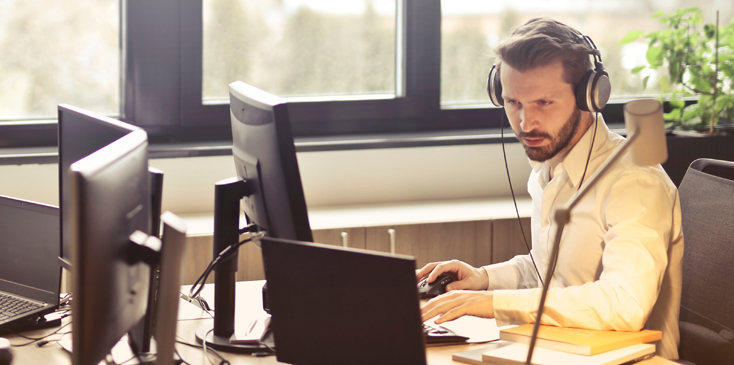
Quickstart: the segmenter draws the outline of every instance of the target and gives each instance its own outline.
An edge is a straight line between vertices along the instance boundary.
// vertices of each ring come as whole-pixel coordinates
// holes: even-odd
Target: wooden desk
[[[62,365],[71,364],[71,356],[56,342],[51,342],[43,347],[38,347],[34,344],[22,347],[13,347],[14,358],[13,365],[57,364]],[[182,301],[180,305],[177,333],[180,340],[197,345],[195,333],[198,328],[213,321],[207,315],[190,304]],[[488,346],[487,344],[476,344],[474,345],[457,345],[426,348],[428,365],[465,364],[452,360],[452,354]],[[253,293],[259,293],[263,281],[237,282],[237,308],[261,308],[261,295],[252,296]],[[274,356],[257,357],[219,352],[233,365],[271,365],[280,364]],[[205,357],[201,348],[195,348],[180,344],[175,347],[188,363],[205,365],[212,363]],[[53,328],[22,333],[27,337],[40,337],[59,329]],[[676,364],[657,356],[656,357],[638,364],[651,365]],[[16,335],[7,337],[13,345],[23,344],[30,341]],[[203,290],[205,299],[213,298],[213,289],[210,285]],[[64,333],[71,331],[71,324],[58,331]],[[213,355],[209,355],[216,365],[220,361]],[[70,322],[70,317],[64,318],[64,324]],[[55,335],[48,339],[58,339],[61,335]],[[123,365],[132,365],[135,361],[129,361]],[[128,359],[116,359],[119,363]],[[68,333],[63,338],[68,338],[72,335]],[[213,299],[208,303],[213,306]]]

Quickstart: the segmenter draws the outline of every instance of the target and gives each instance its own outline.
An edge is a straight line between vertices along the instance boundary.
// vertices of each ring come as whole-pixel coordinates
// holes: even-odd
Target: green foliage
[[[648,44],[646,55],[647,64],[638,66],[632,69],[631,73],[639,73],[646,70],[661,71],[658,83],[662,92],[661,99],[666,98],[672,108],[671,112],[665,114],[666,128],[674,128],[702,130],[708,127],[711,131],[719,120],[734,119],[734,47],[734,19],[727,25],[718,27],[714,24],[703,24],[702,11],[698,8],[687,8],[668,13],[661,11],[652,15],[668,28],[657,32],[633,31],[621,38],[620,45],[644,39]],[[686,106],[681,97],[698,96],[697,104]],[[650,77],[649,72],[643,79],[643,88],[647,87]]]

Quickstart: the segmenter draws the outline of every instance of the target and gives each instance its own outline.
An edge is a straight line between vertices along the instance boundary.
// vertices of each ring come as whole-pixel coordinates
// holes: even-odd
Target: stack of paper
[[[541,325],[538,332],[536,347],[549,349],[581,355],[593,355],[638,344],[653,342],[662,339],[661,331],[644,330],[636,332],[607,331],[569,328]],[[505,329],[500,332],[500,339],[529,345],[533,327],[533,323]]]
[[[655,349],[655,345],[651,344],[639,344],[590,356],[587,356],[568,353],[536,347],[533,353],[532,364],[535,365],[616,365],[625,363],[631,361],[644,359],[654,354]],[[529,347],[528,345],[513,343],[511,345],[485,352],[482,356],[484,362],[501,365],[520,365],[525,363]]]
[[[646,343],[661,340],[661,332],[646,330],[634,332],[599,331],[548,326],[541,326],[533,355],[532,364],[539,365],[572,365],[576,364],[601,365],[616,365],[648,358],[654,356],[655,345]],[[505,328],[500,331],[500,339],[505,340],[482,349],[453,354],[453,360],[473,364],[484,364],[517,365],[524,364],[527,357],[533,324],[509,328]]]

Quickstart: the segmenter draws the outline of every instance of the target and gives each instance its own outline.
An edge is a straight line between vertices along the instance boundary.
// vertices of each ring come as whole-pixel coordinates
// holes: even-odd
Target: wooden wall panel
[[[528,249],[524,242],[522,232],[516,218],[498,219],[493,221],[492,244],[492,255],[491,259],[492,263],[496,263],[506,261],[517,255],[528,254]],[[527,241],[528,246],[532,246],[530,222],[530,218],[521,218],[522,225]]]
[[[475,242],[476,250],[476,256],[473,265],[477,267],[487,265],[492,263],[492,242],[494,225],[492,220],[476,221],[476,238]]]
[[[342,246],[341,232],[348,232],[349,247],[353,247],[386,252],[390,252],[390,239],[387,229],[395,229],[396,253],[415,256],[418,269],[429,262],[458,259],[477,267],[507,260],[519,254],[527,253],[516,219],[493,220],[405,225],[317,230],[313,231],[315,242]],[[212,236],[195,236],[188,238],[183,271],[182,284],[192,284],[208,265],[212,257]],[[239,249],[237,281],[265,279],[260,246],[248,242]],[[530,245],[530,218],[522,218],[523,226]],[[207,281],[213,282],[213,273]]]
[[[314,242],[340,246],[342,246],[342,232],[347,232],[347,239],[348,247],[365,249],[366,245],[365,243],[366,237],[366,228],[362,227],[357,227],[353,228],[312,230]]]

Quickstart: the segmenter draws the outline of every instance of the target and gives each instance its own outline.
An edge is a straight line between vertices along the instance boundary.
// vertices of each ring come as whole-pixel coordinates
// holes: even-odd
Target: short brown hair
[[[589,55],[592,50],[583,38],[580,32],[562,23],[546,18],[535,18],[514,30],[510,36],[500,43],[495,50],[497,57],[496,63],[498,72],[501,68],[502,63],[506,63],[511,67],[521,72],[548,65],[558,60],[562,61],[564,72],[564,80],[575,87],[586,72],[592,68]]]

